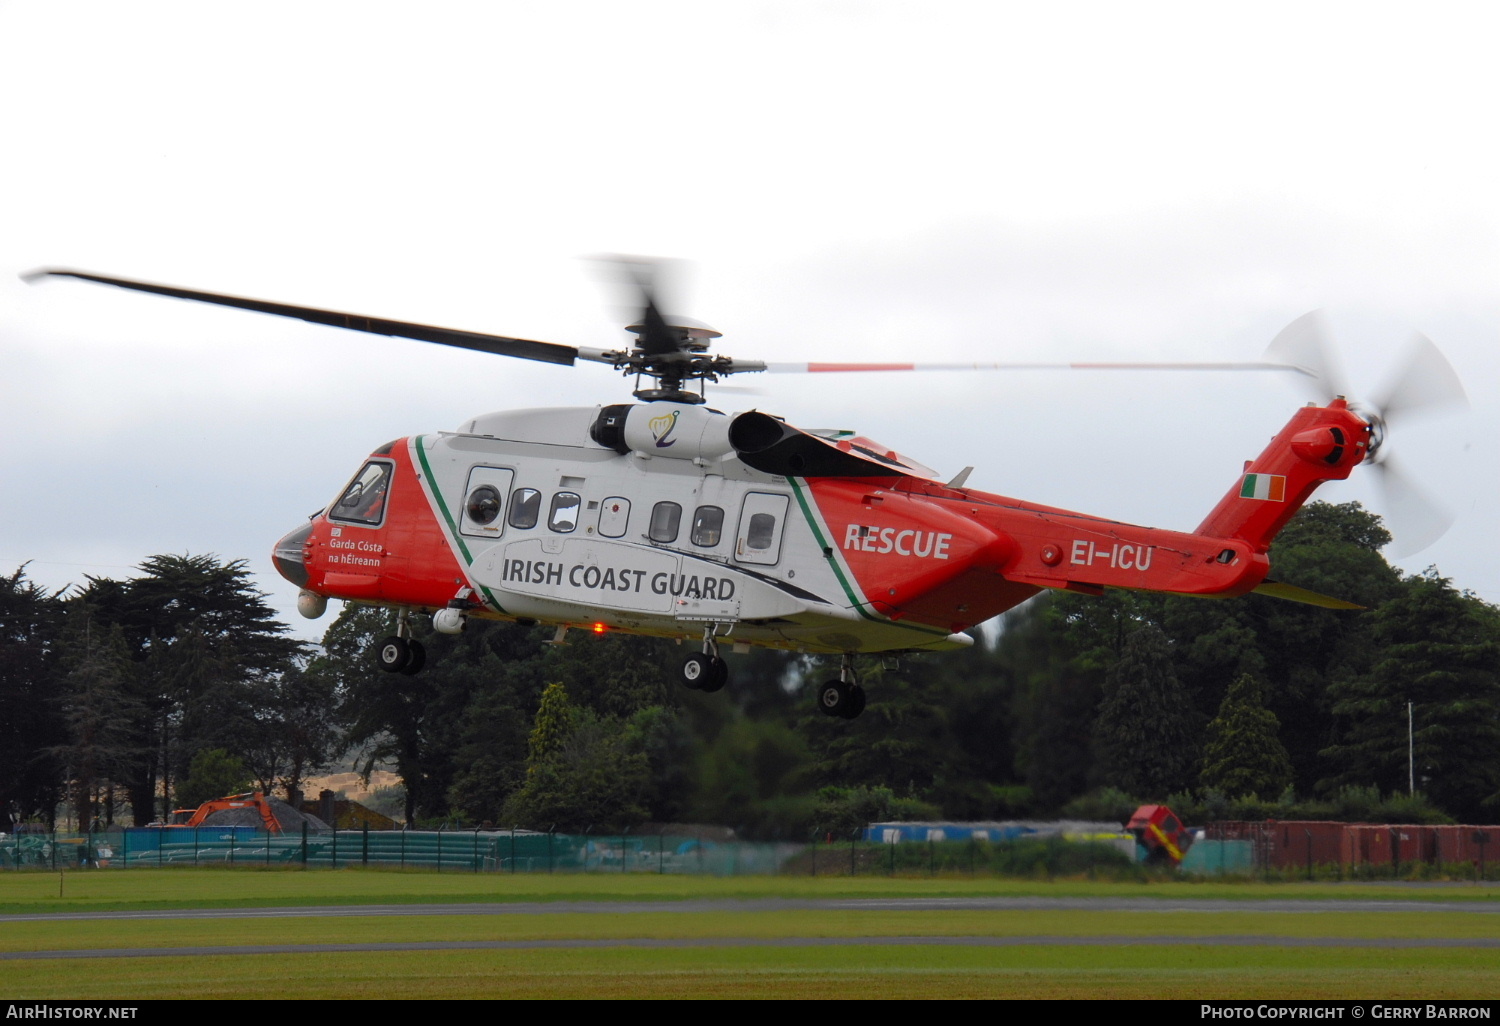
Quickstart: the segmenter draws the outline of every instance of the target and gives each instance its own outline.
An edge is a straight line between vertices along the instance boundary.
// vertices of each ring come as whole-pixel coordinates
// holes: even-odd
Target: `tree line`
[[[554,646],[552,628],[475,621],[458,637],[416,628],[428,665],[416,676],[380,672],[370,651],[394,627],[389,610],[347,604],[316,647],[288,640],[240,563],[188,556],[154,556],[128,581],[97,579],[64,595],[40,590],[19,570],[0,584],[0,796],[14,817],[48,819],[64,801],[82,822],[125,816],[141,824],[168,810],[217,757],[265,790],[297,792],[307,776],[342,758],[396,770],[403,782],[406,821],[616,830],[651,822],[716,822],[759,837],[800,837],[884,818],[990,819],[1057,815],[1112,815],[1136,800],[1165,800],[1204,815],[1446,816],[1470,822],[1494,819],[1500,779],[1500,611],[1431,571],[1405,578],[1379,554],[1390,538],[1377,517],[1353,504],[1307,506],[1280,537],[1271,554],[1276,580],[1361,603],[1356,613],[1251,596],[1225,601],[1114,591],[1100,598],[1057,592],[1004,616],[996,636],[962,652],[857,660],[871,703],[858,720],[833,720],[815,711],[810,689],[837,672],[835,661],[761,649],[730,655],[732,685],[715,695],[689,691],[674,682],[690,643],[575,630]],[[1420,797],[1388,804],[1414,783]]]

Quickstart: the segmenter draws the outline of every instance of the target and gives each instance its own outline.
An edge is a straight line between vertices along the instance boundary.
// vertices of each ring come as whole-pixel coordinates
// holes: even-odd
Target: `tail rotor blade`
[[[1389,420],[1420,411],[1429,413],[1467,408],[1469,404],[1464,388],[1456,372],[1437,347],[1426,337],[1418,333],[1411,338],[1402,362],[1376,403],[1378,409]]]
[[[1398,558],[1421,551],[1439,539],[1453,523],[1454,515],[1440,504],[1387,454],[1374,468],[1382,495],[1382,506],[1387,510],[1394,529],[1392,551]]]
[[[1334,395],[1348,395],[1348,383],[1334,354],[1324,314],[1321,310],[1314,310],[1294,320],[1273,339],[1265,353],[1265,360],[1290,365],[1305,372],[1316,381],[1321,394],[1316,397],[1321,403]]]

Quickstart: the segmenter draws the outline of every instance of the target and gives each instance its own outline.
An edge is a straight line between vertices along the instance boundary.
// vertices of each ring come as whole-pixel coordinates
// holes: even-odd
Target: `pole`
[[[1408,701],[1408,731],[1409,795],[1414,795],[1414,741],[1413,718],[1413,703]]]

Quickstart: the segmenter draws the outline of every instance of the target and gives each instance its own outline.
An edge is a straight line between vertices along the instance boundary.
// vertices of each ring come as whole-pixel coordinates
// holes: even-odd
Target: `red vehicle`
[[[1138,844],[1146,850],[1148,864],[1161,864],[1180,865],[1193,840],[1193,836],[1169,808],[1161,805],[1143,805],[1136,810],[1127,824],[1126,829],[1135,836]]]

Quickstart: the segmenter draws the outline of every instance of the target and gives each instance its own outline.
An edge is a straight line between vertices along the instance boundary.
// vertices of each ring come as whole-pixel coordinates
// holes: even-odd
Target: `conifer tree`
[[[1199,725],[1192,704],[1173,671],[1170,648],[1164,634],[1153,626],[1134,631],[1125,641],[1121,655],[1108,672],[1105,682],[1105,697],[1100,707],[1096,735],[1105,782],[1141,798],[1162,799],[1191,785],[1200,747]]]
[[[1268,799],[1280,795],[1292,781],[1292,768],[1288,754],[1278,737],[1279,724],[1276,716],[1265,707],[1260,683],[1251,674],[1243,674],[1231,684],[1215,719],[1208,724],[1200,784],[1231,797],[1255,795]]]

